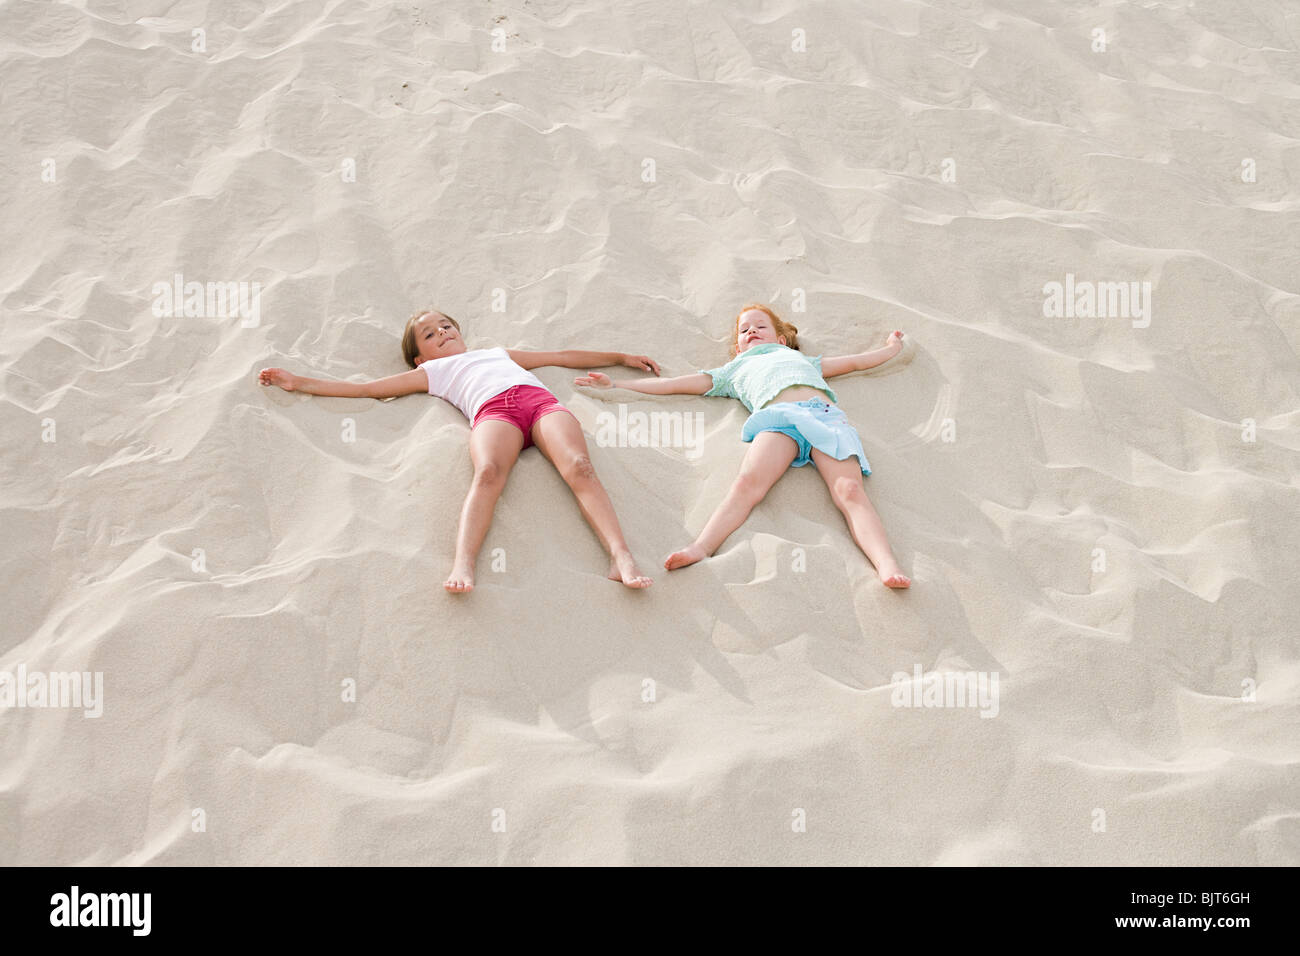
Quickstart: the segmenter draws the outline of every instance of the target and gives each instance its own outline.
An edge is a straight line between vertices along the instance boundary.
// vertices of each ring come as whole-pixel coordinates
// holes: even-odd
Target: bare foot
[[[905,589],[910,587],[911,582],[909,578],[901,572],[901,570],[895,565],[891,567],[886,567],[878,570],[878,574],[883,584],[889,588],[900,589]]]
[[[442,586],[450,593],[464,593],[474,590],[474,577],[472,569],[457,563]]]
[[[608,575],[609,579],[620,582],[631,588],[647,588],[653,583],[652,579],[641,574],[634,561],[630,552],[625,551],[612,555]]]
[[[665,569],[672,570],[691,565],[703,559],[708,556],[700,546],[694,544],[673,553],[664,561]]]

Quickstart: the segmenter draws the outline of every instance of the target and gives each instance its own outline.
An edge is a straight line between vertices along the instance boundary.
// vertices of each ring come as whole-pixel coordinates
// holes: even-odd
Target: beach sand
[[[0,709],[0,864],[1300,864],[1300,370],[1300,15],[1272,2],[1083,7],[1064,3],[624,3],[411,3],[124,3],[0,3],[3,341],[3,674],[102,674],[102,714],[25,702]],[[471,476],[464,416],[427,394],[382,401],[301,396],[257,384],[261,367],[360,382],[405,371],[397,337],[415,309],[440,308],[460,320],[468,345],[648,353],[672,376],[723,365],[735,312],[757,300],[795,323],[808,355],[861,353],[904,329],[907,358],[832,382],[872,461],[867,487],[913,588],[882,588],[812,468],[793,469],[710,561],[668,574],[661,561],[696,535],[739,469],[745,408],[733,400],[582,390],[568,368],[536,372],[583,423],[594,463],[652,588],[635,593],[605,579],[605,556],[556,472],[535,448],[523,453],[499,504],[470,596],[446,595],[458,512]],[[598,446],[597,431],[623,404],[626,412],[702,414],[698,448]],[[258,292],[256,312],[169,309],[160,291],[177,277]],[[1120,283],[1138,296],[1049,316],[1050,285]],[[960,676],[991,692],[982,702],[920,697]]]

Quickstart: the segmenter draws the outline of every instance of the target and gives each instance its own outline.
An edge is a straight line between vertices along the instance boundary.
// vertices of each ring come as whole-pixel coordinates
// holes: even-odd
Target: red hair
[[[797,334],[798,330],[794,325],[783,321],[767,306],[760,304],[750,304],[741,309],[734,319],[730,348],[730,354],[733,359],[737,354],[740,320],[744,313],[753,310],[757,310],[766,314],[772,321],[775,332],[778,338],[784,337],[789,348],[798,350]]]

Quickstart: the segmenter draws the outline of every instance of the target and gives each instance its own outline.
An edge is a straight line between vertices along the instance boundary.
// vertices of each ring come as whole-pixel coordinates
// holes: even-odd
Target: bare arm
[[[699,373],[671,378],[645,378],[614,381],[602,373],[594,372],[589,375],[575,378],[574,384],[599,388],[619,387],[647,394],[703,394],[711,389],[713,384],[712,376],[706,373]]]
[[[657,376],[660,370],[658,364],[648,357],[618,352],[605,352],[582,350],[542,351],[515,350],[507,349],[510,359],[525,369],[530,369],[546,366],[558,366],[572,368],[591,368],[620,365],[653,372]]]
[[[379,399],[428,391],[428,378],[425,372],[418,368],[381,379],[363,383],[355,383],[311,378],[295,375],[281,368],[266,368],[259,373],[259,382],[263,385],[275,385],[287,391],[298,391],[314,395],[338,397],[366,397]]]
[[[885,346],[871,351],[851,355],[823,358],[821,365],[823,378],[828,378],[856,371],[866,370],[882,364],[902,351],[902,332],[894,331],[889,337]]]

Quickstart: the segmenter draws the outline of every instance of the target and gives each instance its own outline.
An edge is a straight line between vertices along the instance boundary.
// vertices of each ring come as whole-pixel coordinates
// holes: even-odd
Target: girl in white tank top
[[[280,368],[265,368],[259,374],[259,383],[315,395],[386,398],[424,391],[453,403],[471,421],[470,453],[475,473],[461,512],[453,568],[443,584],[447,592],[464,593],[474,589],[476,560],[492,518],[493,509],[520,451],[535,443],[570,487],[582,511],[611,558],[607,576],[632,588],[648,588],[653,579],[641,574],[626,543],[612,505],[591,464],[581,425],[529,369],[551,365],[580,368],[622,365],[659,374],[659,365],[645,355],[577,350],[539,352],[500,348],[467,350],[456,321],[438,311],[424,311],[411,317],[402,336],[402,350],[411,371],[365,383],[349,383],[300,377]]]

